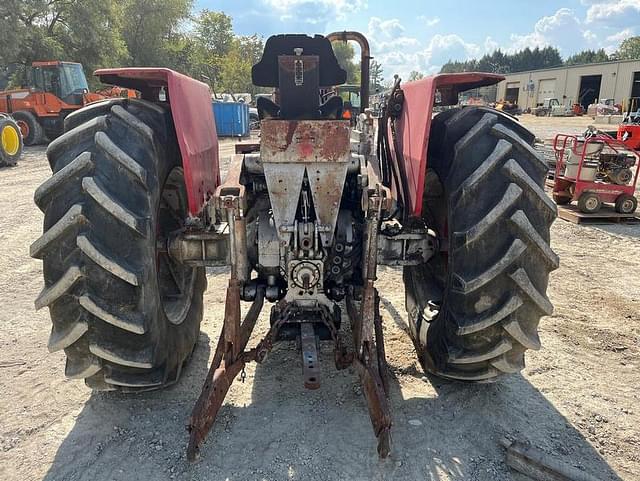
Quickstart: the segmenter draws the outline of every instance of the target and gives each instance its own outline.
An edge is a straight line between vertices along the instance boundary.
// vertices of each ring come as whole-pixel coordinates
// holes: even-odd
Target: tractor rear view
[[[249,362],[262,362],[278,341],[299,339],[304,387],[314,390],[321,385],[317,341],[333,343],[337,370],[353,365],[360,378],[381,457],[389,455],[392,418],[388,400],[387,368],[376,281],[378,264],[403,268],[409,329],[420,362],[427,371],[450,379],[485,382],[523,369],[525,350],[541,348],[537,328],[540,317],[553,311],[545,292],[549,274],[559,263],[549,244],[549,230],[557,209],[542,189],[547,167],[532,147],[534,136],[509,116],[485,107],[450,108],[432,118],[433,108],[456,104],[460,91],[498,83],[502,76],[477,73],[439,75],[403,85],[396,83],[380,118],[373,118],[368,109],[369,44],[361,34],[345,31],[327,36],[281,35],[268,38],[261,61],[252,68],[253,84],[276,89],[275,101],[260,97],[257,107],[261,122],[260,148],[234,156],[223,183],[219,178],[217,141],[207,85],[163,68],[98,70],[101,81],[141,91],[142,99],[113,99],[89,106],[66,117],[64,134],[50,145],[47,154],[54,175],[36,191],[35,202],[45,213],[44,234],[31,245],[31,255],[44,261],[45,287],[36,301],[36,308],[49,307],[53,325],[48,349],[67,352],[66,376],[84,379],[92,389],[134,391],[159,388],[175,382],[195,345],[202,316],[206,266],[231,265],[223,325],[207,379],[190,419],[189,459],[194,459],[215,419],[231,384]],[[347,79],[331,48],[331,41],[358,41],[362,52],[361,112],[354,128],[343,117],[344,101],[326,93]],[[272,303],[269,332],[250,349],[246,347],[265,302]],[[251,303],[242,318],[241,303]]]

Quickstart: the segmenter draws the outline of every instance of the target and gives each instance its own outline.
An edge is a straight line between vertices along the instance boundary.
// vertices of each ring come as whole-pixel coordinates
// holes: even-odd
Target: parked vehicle
[[[366,37],[356,32],[338,32],[327,36],[275,35],[266,41],[262,58],[252,69],[253,85],[277,90],[278,97],[257,102],[261,126],[260,145],[232,156],[224,182],[220,181],[218,142],[208,85],[167,69],[114,68],[95,72],[102,82],[140,90],[142,98],[105,101],[67,115],[64,133],[46,152],[54,174],[37,189],[34,201],[44,213],[44,233],[31,245],[31,255],[43,260],[44,288],[36,300],[37,309],[48,307],[53,325],[48,349],[66,351],[66,376],[84,379],[93,390],[137,391],[161,388],[177,381],[198,340],[206,285],[205,267],[230,266],[223,327],[205,384],[190,419],[188,457],[193,460],[212,425],[230,387],[249,362],[262,362],[278,341],[299,339],[304,387],[317,390],[321,379],[319,341],[332,343],[332,361],[339,370],[353,366],[360,379],[381,458],[390,455],[392,421],[379,292],[376,283],[378,265],[402,266],[410,339],[423,369],[448,379],[483,382],[523,369],[525,350],[541,348],[537,328],[540,318],[554,310],[546,294],[549,271],[558,267],[558,258],[549,245],[550,226],[556,216],[556,207],[543,190],[547,167],[532,147],[535,136],[510,116],[489,107],[456,107],[459,92],[500,82],[504,76],[487,73],[442,74],[403,84],[397,79],[377,119],[368,114],[370,49]],[[331,41],[357,41],[361,52],[360,114],[353,124],[339,115],[348,101],[337,95],[320,102],[320,89],[345,84],[347,75],[333,52]],[[268,333],[248,350],[247,345],[265,302],[272,303]],[[343,329],[343,306],[352,328]],[[450,108],[433,117],[433,108]]]
[[[102,95],[90,92],[81,64],[71,62],[51,61],[44,62],[34,62],[27,72],[26,79],[22,87],[0,92],[0,112],[10,114],[18,124],[22,133],[25,145],[34,145],[43,143],[47,139],[51,140],[62,134],[64,118],[70,113],[79,109],[92,102],[106,98]]]

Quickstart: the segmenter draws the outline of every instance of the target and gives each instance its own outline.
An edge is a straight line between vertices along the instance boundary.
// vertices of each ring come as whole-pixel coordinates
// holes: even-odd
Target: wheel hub
[[[16,122],[20,130],[23,137],[24,138],[28,137],[30,131],[29,126],[26,122],[21,120],[17,120]]]
[[[158,247],[157,252],[158,281],[163,309],[169,321],[174,324],[181,324],[187,316],[192,301],[196,276],[194,267],[180,262],[170,256],[165,247]],[[162,190],[158,215],[158,239],[165,240],[169,238],[171,233],[183,228],[183,221],[187,216],[187,201],[182,169],[175,167],[168,177]],[[159,242],[161,246],[165,243]]]
[[[597,207],[598,203],[597,199],[593,198],[589,198],[586,202],[585,204],[588,209],[591,210],[595,210]]]
[[[5,125],[2,129],[0,136],[2,148],[9,156],[13,156],[19,151],[20,145],[20,140],[19,135],[15,128],[10,125]]]
[[[622,208],[621,210],[625,213],[629,213],[633,210],[634,204],[632,200],[626,199],[622,204]]]

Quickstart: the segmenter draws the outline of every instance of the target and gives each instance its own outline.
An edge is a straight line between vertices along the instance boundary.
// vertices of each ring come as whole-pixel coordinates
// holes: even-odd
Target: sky
[[[482,56],[499,48],[506,52],[549,45],[558,48],[564,58],[581,50],[603,48],[609,53],[615,51],[622,40],[632,35],[640,35],[640,0],[496,0],[490,1],[450,0],[196,0],[196,7],[225,12],[232,17],[234,30],[239,35],[257,34],[264,37],[279,33],[294,33],[323,34],[343,30],[355,30],[364,33],[369,40],[373,57],[383,65],[385,78],[391,78],[395,73],[406,77],[413,69],[425,73],[437,73],[448,60],[465,60]]]

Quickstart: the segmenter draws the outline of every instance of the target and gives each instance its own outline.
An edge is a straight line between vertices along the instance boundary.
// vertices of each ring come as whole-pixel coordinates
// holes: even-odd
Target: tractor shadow
[[[402,315],[383,298],[383,317],[395,319],[385,325],[391,377],[390,402],[394,426],[391,458],[380,460],[358,376],[353,369],[335,370],[331,343],[321,343],[321,388],[314,391],[303,389],[300,355],[294,342],[278,343],[262,365],[247,365],[245,385],[236,379],[195,464],[186,462],[187,421],[206,375],[210,353],[209,337],[202,332],[194,356],[178,384],[166,390],[130,396],[108,393],[91,395],[60,448],[45,480],[217,480],[423,480],[434,481],[457,480],[492,481],[526,479],[506,467],[504,451],[497,443],[503,435],[527,441],[565,462],[582,467],[602,481],[621,481],[620,477],[544,395],[520,375],[513,375],[493,384],[476,385],[450,382],[424,376],[416,362],[405,360],[415,356],[409,338],[397,326],[404,323]],[[250,345],[254,345],[268,324],[266,305]]]
[[[180,470],[177,466],[183,466],[188,435],[186,428],[188,419],[207,372],[210,353],[210,338],[201,331],[195,350],[178,383],[164,390],[132,394],[125,394],[114,392],[94,392],[86,402],[73,427],[60,446],[48,472],[43,479],[49,481],[85,480],[89,481],[104,480],[165,480],[175,479]]]

